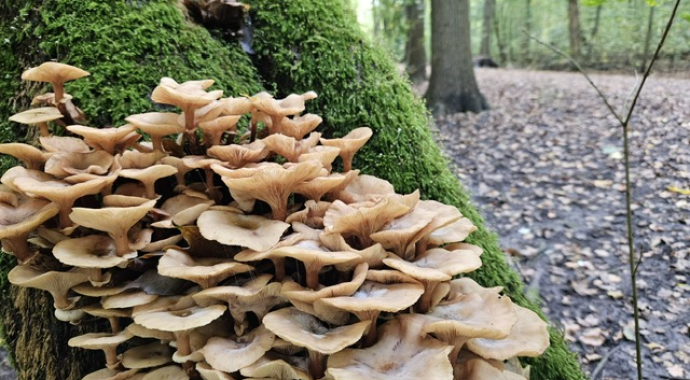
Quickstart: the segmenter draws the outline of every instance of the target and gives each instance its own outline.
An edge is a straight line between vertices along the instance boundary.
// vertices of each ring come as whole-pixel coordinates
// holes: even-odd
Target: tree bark
[[[479,90],[475,77],[472,62],[469,11],[469,0],[448,1],[444,0],[432,0],[432,70],[429,87],[427,91],[426,98],[430,108],[435,115],[439,115],[462,112],[478,112],[488,109],[488,105],[484,97]]]
[[[522,42],[522,50],[521,55],[519,58],[523,65],[526,65],[530,63],[531,56],[530,51],[532,28],[531,0],[526,0],[525,7],[525,20],[523,37]]]
[[[577,0],[568,0],[568,18],[569,28],[570,50],[571,56],[576,59],[581,56],[581,35],[580,31],[579,10],[578,4]]]
[[[424,17],[425,13],[424,0],[410,0],[405,8],[408,27],[405,51],[406,59],[406,71],[413,83],[418,83],[427,80],[427,75],[426,71],[427,61],[425,45],[425,28]]]
[[[495,6],[495,0],[485,0],[484,4],[483,15],[482,36],[480,54],[484,56],[491,57],[491,52],[490,50],[491,46],[491,41],[492,23],[494,18]]]

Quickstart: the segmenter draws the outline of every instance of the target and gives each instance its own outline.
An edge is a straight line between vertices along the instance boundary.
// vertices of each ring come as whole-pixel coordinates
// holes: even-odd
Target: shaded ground
[[[632,313],[625,224],[621,129],[583,77],[578,74],[508,70],[478,69],[477,74],[482,91],[494,109],[480,114],[456,115],[439,120],[440,138],[457,167],[456,173],[471,191],[489,226],[499,234],[502,245],[532,291],[540,293],[544,300],[543,308],[555,324],[564,330],[575,351],[580,352],[582,365],[597,379],[634,379],[634,345],[629,339],[632,335]],[[678,192],[690,188],[690,80],[650,78],[643,92],[632,125],[632,140],[636,249],[645,256],[638,270],[645,370],[646,379],[690,378],[690,259],[690,196]],[[635,84],[635,77],[597,75],[593,78],[617,110],[621,108]]]

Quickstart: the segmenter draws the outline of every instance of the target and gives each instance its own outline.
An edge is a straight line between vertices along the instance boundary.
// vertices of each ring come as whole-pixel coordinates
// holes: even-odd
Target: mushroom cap
[[[155,181],[155,180],[173,175],[177,173],[177,168],[169,165],[162,164],[158,164],[141,169],[133,169],[135,168],[121,170],[119,174],[121,177],[135,179],[139,180],[145,183]]]
[[[312,91],[300,95],[296,94],[292,94],[283,99],[274,99],[273,96],[265,92],[261,92],[255,95],[250,98],[252,105],[258,110],[274,116],[279,116],[296,115],[305,110],[305,101],[316,98],[316,93]]]
[[[517,321],[512,327],[508,336],[499,340],[495,340],[483,338],[475,338],[467,341],[466,346],[469,350],[481,356],[486,359],[493,359],[502,361],[513,357],[520,356],[535,357],[540,355],[549,347],[550,341],[547,323],[542,320],[536,313],[528,309],[513,304],[517,317]]]
[[[90,272],[83,269],[74,269],[67,272],[62,272],[50,271],[44,272],[28,266],[20,265],[15,267],[8,273],[7,277],[11,284],[23,287],[28,287],[47,291],[53,295],[54,303],[55,307],[61,309],[70,309],[74,303],[67,299],[67,294],[72,286],[88,281]]]
[[[294,380],[312,380],[311,376],[305,369],[294,366],[281,359],[271,359],[275,356],[264,355],[264,356],[249,366],[240,369],[240,375],[250,378],[261,379]]]
[[[284,157],[291,162],[297,162],[300,155],[306,152],[310,149],[318,144],[321,134],[314,132],[307,139],[299,140],[292,137],[281,134],[273,134],[268,136],[262,140],[270,150]]]
[[[192,298],[200,305],[208,304],[210,300],[218,300],[230,303],[234,299],[245,297],[252,297],[260,293],[267,285],[274,275],[268,274],[263,274],[253,278],[249,281],[241,286],[233,286],[229,285],[225,286],[218,286],[203,290],[192,295]]]
[[[124,352],[122,356],[122,365],[126,368],[149,368],[156,367],[172,362],[172,351],[168,345],[157,342],[144,345],[132,348]]]
[[[282,295],[292,300],[297,300],[301,302],[312,303],[320,299],[330,299],[329,297],[351,296],[356,292],[365,281],[368,268],[368,263],[360,263],[355,269],[350,281],[343,282],[330,286],[321,287],[316,290],[302,287],[298,283],[291,281],[284,282],[282,288]]]
[[[224,305],[213,305],[205,308],[197,307],[192,307],[187,309],[172,311],[159,311],[143,313],[134,315],[134,322],[150,329],[173,332],[180,332],[189,330],[206,325],[220,317],[225,311],[227,307]]]
[[[35,125],[40,123],[44,123],[52,121],[59,119],[64,117],[56,107],[43,107],[32,109],[18,113],[10,117],[8,120],[23,124]]]
[[[0,154],[5,154],[10,155],[18,159],[24,163],[28,169],[40,170],[46,160],[42,151],[28,144],[18,143],[6,143],[4,144],[0,144]]]
[[[358,176],[343,189],[336,197],[347,204],[364,202],[370,200],[395,194],[395,190],[392,184],[385,180],[369,175],[364,174]]]
[[[159,274],[170,277],[179,278],[194,282],[206,289],[233,275],[252,271],[254,267],[228,259],[216,258],[204,258],[194,259],[186,253],[177,249],[168,249],[160,259],[157,267]]]
[[[221,97],[223,93],[221,90],[206,92],[204,86],[187,85],[183,84],[175,88],[165,85],[160,85],[155,88],[151,95],[151,99],[156,103],[173,105],[186,110],[189,107],[193,109],[199,108],[205,106]]]
[[[131,308],[137,306],[149,304],[157,299],[158,295],[153,294],[148,294],[143,291],[134,291],[128,290],[128,291],[102,298],[101,303],[104,309],[120,309]]]
[[[209,210],[202,213],[197,220],[197,224],[202,235],[207,239],[217,241],[226,245],[233,245],[245,247],[258,251],[265,251],[277,244],[283,234],[290,226],[289,224],[279,221],[272,220],[258,215],[245,215],[232,212]]]
[[[374,241],[382,244],[384,248],[391,250],[399,257],[407,258],[408,251],[414,248],[415,243],[424,237],[426,231],[432,227],[430,224],[436,216],[436,213],[416,207],[409,212],[385,224],[382,229],[372,234],[370,238]]]
[[[111,369],[107,368],[104,368],[88,374],[81,379],[84,380],[134,380],[134,377],[138,369],[120,370]]]
[[[527,380],[526,378],[516,373],[501,369],[485,360],[481,358],[474,357],[457,364],[454,366],[458,374],[459,378],[469,380]]]
[[[214,202],[212,200],[181,194],[167,199],[159,209],[163,211],[169,215],[169,217],[157,222],[150,224],[154,227],[165,228],[174,228],[181,225],[190,225],[194,223],[202,213],[208,209]]]
[[[170,332],[147,328],[139,324],[135,323],[130,323],[125,329],[134,336],[145,338],[150,338],[157,339],[165,341],[171,341],[175,339],[174,333]]]
[[[137,114],[129,116],[124,120],[150,135],[163,136],[180,133],[184,132],[184,125],[178,124],[178,114],[170,112],[151,112],[147,113]]]
[[[422,329],[426,333],[433,333],[443,341],[452,341],[455,337],[501,339],[505,338],[510,332],[512,327],[517,321],[517,316],[512,303],[509,298],[494,294],[489,294],[482,298],[477,292],[466,295],[457,295],[452,299],[442,302],[426,315],[430,322]]]
[[[296,116],[292,118],[286,118],[282,120],[281,129],[281,133],[290,137],[300,140],[306,135],[316,128],[323,120],[320,116],[313,114],[307,114],[300,116]]]
[[[213,368],[205,362],[198,362],[196,365],[196,369],[200,375],[203,380],[235,380],[235,378],[228,374],[222,371]]]
[[[83,140],[78,138],[65,136],[41,136],[39,139],[41,145],[45,151],[53,153],[88,153],[91,149]]]
[[[365,281],[355,293],[349,296],[344,296],[318,299],[315,303],[315,308],[318,309],[320,304],[324,304],[357,314],[365,313],[371,311],[397,312],[414,305],[424,292],[424,286],[420,284],[408,283],[397,283],[387,284],[370,281]]]
[[[45,172],[53,175],[58,178],[64,178],[73,175],[84,173],[99,175],[106,174],[113,163],[114,157],[110,154],[104,151],[94,151],[86,153],[53,153],[45,163]]]
[[[141,220],[148,212],[152,210],[156,202],[155,200],[146,200],[142,198],[142,202],[140,205],[131,207],[106,207],[98,209],[82,208],[74,207],[69,216],[72,221],[82,226],[106,232],[112,236],[119,234],[122,230],[127,231],[135,224]]]
[[[426,338],[420,333],[422,324],[414,315],[401,315],[380,327],[378,333],[379,338],[376,344],[366,349],[347,349],[330,356],[328,360],[326,375],[335,380],[415,380],[420,379],[453,380],[453,369],[448,357],[452,347],[440,341],[430,338]]]
[[[67,239],[59,242],[54,246],[53,251],[54,257],[64,264],[82,268],[112,268],[124,264],[130,259],[136,256],[136,252],[122,257],[118,256],[113,239],[108,236],[98,235],[92,235],[81,238]]]
[[[255,362],[270,350],[275,339],[275,334],[268,330],[265,326],[261,325],[249,333],[237,338],[229,339],[215,337],[211,338],[201,350],[206,361],[215,369],[230,373],[235,372]],[[228,360],[228,358],[233,358],[233,360]]]
[[[58,214],[59,210],[56,204],[45,200],[28,198],[20,195],[16,198],[16,205],[0,202],[0,239],[25,236],[49,219]]]
[[[267,157],[270,153],[270,151],[262,140],[257,140],[251,143],[245,144],[215,145],[208,149],[207,153],[209,156],[217,158],[225,162],[226,165],[232,168],[239,168],[251,163],[255,163],[260,161]]]
[[[448,281],[454,276],[463,273],[467,273],[478,269],[482,264],[481,260],[475,252],[470,250],[461,250],[449,251],[444,248],[435,248],[426,251],[422,254],[417,256],[414,261],[407,261],[400,259],[397,255],[389,254],[388,258],[383,260],[384,264],[420,280],[441,281]]]
[[[372,129],[367,127],[361,127],[353,130],[341,138],[335,139],[321,139],[321,144],[325,146],[334,146],[340,148],[340,153],[341,157],[344,155],[353,155],[372,137],[373,133]]]
[[[96,350],[103,349],[107,347],[114,347],[132,338],[132,336],[128,331],[123,331],[116,334],[104,333],[90,333],[71,338],[68,342],[69,347],[77,347],[92,350]]]
[[[332,173],[327,176],[322,176],[316,177],[310,180],[297,185],[294,189],[295,193],[303,195],[308,199],[318,201],[327,193],[331,192],[348,181],[351,181],[359,172],[359,170],[352,170],[344,174],[338,173]]]
[[[350,325],[329,329],[316,317],[293,307],[289,307],[268,313],[263,319],[263,323],[267,329],[271,331],[281,338],[294,344],[322,354],[333,354],[356,343],[368,329],[371,323],[369,320]]]
[[[148,373],[143,377],[139,380],[189,380],[189,377],[184,369],[176,365],[168,366],[156,369]]]
[[[98,304],[93,304],[81,308],[82,311],[87,314],[101,318],[127,318],[131,317],[131,313],[129,310],[117,309],[106,309],[102,307]]]
[[[49,82],[53,83],[58,82],[62,83],[81,78],[90,75],[90,73],[74,66],[56,62],[46,62],[36,67],[31,68],[23,72],[21,78],[25,80],[41,82]]]
[[[95,149],[103,150],[111,154],[117,153],[114,151],[123,151],[128,147],[134,144],[142,136],[137,133],[134,125],[127,124],[116,128],[96,128],[78,125],[72,125],[65,127],[71,132],[84,137],[84,142]]]
[[[80,197],[97,193],[108,184],[109,177],[100,177],[83,182],[72,184],[58,180],[53,177],[46,174],[40,178],[28,177],[13,178],[12,185],[18,188],[21,192],[33,197],[40,197],[48,199],[61,205],[70,204]],[[10,173],[11,169],[5,174]]]
[[[428,243],[436,246],[440,246],[444,244],[458,242],[465,240],[469,234],[477,230],[477,227],[467,218],[462,217],[454,222],[439,228],[430,233],[429,236]]]
[[[305,264],[308,268],[313,267],[320,268],[327,265],[345,264],[349,264],[353,267],[361,261],[361,256],[355,252],[343,251],[338,251],[334,252],[329,250],[318,241],[310,240],[302,240],[290,246],[283,246],[277,247],[269,251],[271,256],[288,257],[300,261]],[[240,261],[241,257],[235,257]]]

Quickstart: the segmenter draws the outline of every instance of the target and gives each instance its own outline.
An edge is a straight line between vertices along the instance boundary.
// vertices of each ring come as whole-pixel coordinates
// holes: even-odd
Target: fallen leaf
[[[600,346],[604,343],[606,339],[603,335],[601,328],[593,328],[584,331],[583,334],[579,338],[580,341],[586,345],[592,346],[596,346],[596,347]]]
[[[670,186],[666,188],[668,189],[666,190],[684,195],[690,195],[690,189],[682,189],[674,186]]]
[[[614,299],[620,299],[624,297],[624,295],[622,291],[616,290],[611,290],[607,292],[607,295]]]
[[[683,368],[678,364],[676,364],[671,366],[666,368],[666,369],[671,376],[675,378],[679,378],[683,377],[685,372]]]

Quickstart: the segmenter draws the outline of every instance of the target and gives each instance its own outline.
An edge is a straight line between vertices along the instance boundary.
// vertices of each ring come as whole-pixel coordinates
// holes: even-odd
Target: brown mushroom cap
[[[507,337],[497,340],[482,338],[475,338],[467,341],[466,346],[469,350],[481,356],[486,359],[493,359],[503,361],[513,357],[520,356],[535,357],[540,355],[549,347],[550,341],[547,325],[537,314],[530,310],[513,304],[517,317],[517,321],[512,327]]]
[[[202,362],[198,362],[195,367],[197,371],[200,375],[203,380],[235,380],[234,377],[222,371],[214,369],[206,363]]]
[[[379,339],[376,344],[366,349],[346,349],[329,357],[327,375],[334,380],[415,380],[420,379],[453,380],[453,369],[448,359],[448,355],[452,347],[435,339],[425,338],[421,332],[421,327],[424,323],[419,322],[415,315],[401,315],[385,324],[379,329]]]
[[[0,154],[6,154],[14,157],[23,162],[27,169],[40,170],[45,162],[44,152],[30,145],[21,143],[6,143],[4,144],[0,144]]]
[[[155,206],[156,200],[146,200],[142,199],[141,205],[132,207],[105,207],[100,209],[74,208],[69,216],[71,220],[79,225],[105,232],[112,237],[116,244],[118,256],[123,256],[131,252],[127,235],[128,231],[146,215]]]
[[[494,364],[482,359],[483,358],[474,357],[454,365],[458,378],[469,380],[527,380],[526,378],[516,373],[499,368]]]
[[[140,379],[135,379],[138,369],[118,370],[108,368],[105,368],[92,372],[83,377],[82,380],[142,380]]]
[[[248,378],[259,379],[294,380],[312,380],[312,378],[305,369],[290,364],[284,360],[278,358],[279,356],[268,353],[258,360],[249,366],[245,367],[240,370],[240,374]],[[294,358],[285,358],[289,360]]]
[[[281,134],[272,134],[262,140],[270,150],[284,157],[291,162],[298,162],[299,156],[318,144],[321,134],[314,132],[306,139],[300,140]]]
[[[352,160],[357,151],[372,137],[373,131],[367,127],[360,127],[362,128],[357,128],[351,131],[346,135],[339,139],[321,139],[321,144],[325,146],[334,146],[339,148],[340,152],[339,154],[343,161],[343,171],[346,172],[352,169]]]
[[[33,257],[35,253],[30,250],[27,241],[28,235],[46,221],[59,213],[59,207],[54,203],[39,199],[32,199],[20,195],[14,198],[16,205],[0,202],[0,237],[5,251],[11,253],[16,256],[19,262],[24,263],[29,261]],[[10,195],[13,193],[3,192],[3,194]]]
[[[254,267],[228,259],[214,258],[204,258],[194,259],[184,252],[176,249],[168,249],[164,255],[160,258],[158,265],[158,271],[161,275],[170,277],[179,278],[194,282],[200,285],[203,289],[207,289],[233,275],[252,271]]]
[[[73,307],[77,299],[68,299],[67,295],[69,291],[73,286],[88,281],[90,271],[82,269],[76,269],[66,272],[60,272],[52,271],[44,272],[28,266],[21,265],[15,267],[8,273],[7,277],[10,283],[18,286],[27,287],[48,291],[53,297],[55,307],[61,309],[69,309]]]
[[[156,369],[148,373],[139,380],[189,380],[189,377],[186,372],[183,368],[175,365],[168,366]]]
[[[272,220],[256,215],[245,215],[232,212],[209,210],[202,213],[197,220],[197,224],[202,235],[207,239],[217,241],[226,245],[233,245],[245,247],[258,251],[265,251],[277,244],[283,234],[290,226],[290,225],[281,221]]]
[[[126,368],[148,368],[157,367],[172,362],[172,351],[168,345],[157,342],[132,348],[124,352],[122,356],[122,365]]]
[[[243,368],[250,365],[263,356],[266,352],[270,350],[275,339],[275,334],[268,330],[265,326],[261,325],[249,333],[240,337],[229,339],[215,337],[211,338],[201,350],[205,359],[213,368],[230,373],[238,371]],[[232,361],[227,359],[232,357]]]
[[[267,157],[270,153],[265,144],[262,140],[257,140],[249,144],[243,144],[217,145],[213,146],[206,151],[208,155],[224,161],[228,167],[235,168],[239,168],[251,163],[255,163],[260,161]]]
[[[140,139],[141,135],[136,132],[136,127],[132,125],[128,124],[115,128],[96,128],[78,125],[71,125],[66,127],[69,131],[78,135],[82,136],[87,144],[95,149],[104,150],[112,155],[123,152],[130,146]]]
[[[185,130],[183,125],[178,124],[178,119],[179,115],[175,113],[163,112],[152,112],[140,114],[132,115],[124,119],[124,120],[135,126],[145,133],[150,134],[153,144],[153,150],[163,151],[162,139],[164,136],[181,133]]]
[[[211,200],[197,197],[193,197],[183,194],[167,199],[159,209],[170,216],[151,224],[152,227],[167,228],[174,228],[177,226],[190,225],[194,223],[202,213],[215,203]]]
[[[120,344],[130,339],[133,336],[125,330],[116,334],[104,333],[90,333],[71,338],[68,342],[69,347],[77,347],[92,350],[103,350],[106,356],[107,365],[109,368],[113,368],[119,364],[116,351],[116,347]]]
[[[87,153],[58,153],[52,154],[45,164],[45,172],[55,176],[55,177],[63,179],[68,176],[83,173],[98,175],[106,174],[113,163],[114,157],[108,153],[103,151],[94,151]]]
[[[41,145],[45,151],[53,153],[86,153],[92,149],[81,139],[73,137],[61,136],[53,136],[43,137],[43,136],[39,138]]]
[[[56,62],[46,62],[36,67],[31,68],[23,72],[21,79],[26,80],[40,82],[63,83],[91,75],[88,72],[73,66]]]
[[[307,114],[300,116],[296,116],[292,118],[286,118],[282,120],[281,129],[281,133],[299,140],[316,128],[323,120],[320,116],[313,114]]]
[[[155,188],[155,182],[159,179],[173,175],[177,173],[177,168],[169,165],[159,164],[160,165],[155,165],[142,169],[122,169],[119,174],[122,177],[135,179],[141,181],[145,188],[147,198],[152,199],[156,199]]]

